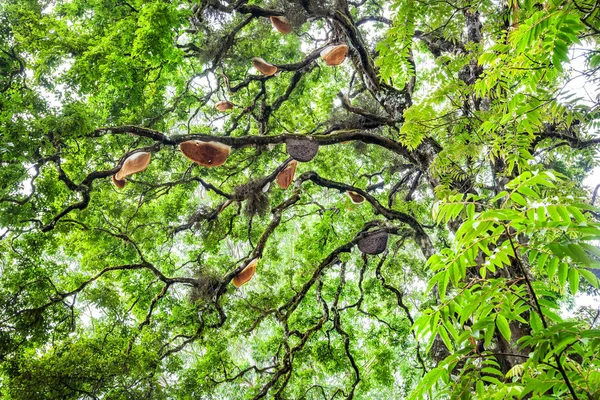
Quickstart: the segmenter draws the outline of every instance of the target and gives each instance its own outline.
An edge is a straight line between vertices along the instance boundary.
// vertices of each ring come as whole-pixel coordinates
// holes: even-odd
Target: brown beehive
[[[344,44],[336,45],[329,46],[322,50],[320,54],[322,59],[324,60],[327,65],[332,66],[336,66],[340,64],[345,60],[348,50],[348,46]]]
[[[219,214],[225,210],[233,201],[234,200],[228,199],[227,201],[223,203],[218,212]]]
[[[376,231],[366,235],[358,241],[358,247],[360,251],[364,253],[373,255],[378,254],[384,252],[387,246],[388,237],[388,233],[384,231]]]
[[[263,59],[258,57],[255,57],[251,59],[254,66],[258,71],[267,76],[271,76],[275,74],[277,71],[277,67],[273,65],[268,63]]]
[[[128,176],[142,171],[146,169],[150,163],[151,153],[147,152],[137,152],[128,157],[123,164],[120,170],[115,174],[115,178],[117,181],[121,181]]]
[[[223,112],[234,108],[234,104],[228,101],[220,101],[215,104],[215,108],[219,111]]]
[[[359,204],[365,201],[365,198],[361,195],[353,191],[347,191],[346,193],[351,200],[353,204]]]
[[[305,139],[298,139],[292,138],[285,141],[286,145],[286,150],[289,155],[296,160],[302,162],[307,162],[311,160],[315,157],[317,153],[320,145],[316,142],[307,138]]]
[[[271,15],[270,20],[274,28],[281,33],[285,34],[289,34],[292,31],[293,27],[285,17],[277,16],[272,16]]]
[[[256,266],[258,262],[258,258],[255,258],[237,275],[233,278],[233,282],[234,286],[238,288],[244,284],[251,280],[256,271]]]
[[[276,178],[276,182],[279,187],[284,190],[288,188],[293,181],[297,164],[297,160],[293,160],[281,171],[280,171]]]
[[[198,164],[207,167],[213,167],[223,165],[230,153],[230,146],[216,142],[205,142],[197,140],[191,140],[180,143],[180,150],[184,156]]]
[[[127,180],[120,180],[116,179],[115,175],[112,176],[112,181],[115,186],[120,189],[124,188],[127,182],[125,181]]]

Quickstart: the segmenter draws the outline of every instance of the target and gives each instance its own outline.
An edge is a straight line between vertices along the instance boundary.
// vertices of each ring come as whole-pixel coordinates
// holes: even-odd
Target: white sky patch
[[[20,194],[27,196],[31,194],[33,190],[32,179],[33,179],[32,170],[34,166],[33,164],[26,164],[25,166],[28,173],[28,179],[25,180],[21,182],[21,187],[18,192]]]
[[[572,48],[570,54],[571,61],[566,68],[570,69],[570,79],[561,92],[559,96],[559,101],[566,102],[565,95],[574,94],[572,98],[579,98],[578,103],[588,106],[595,104],[600,96],[600,80],[593,81],[580,72],[585,71],[587,61],[585,55],[596,48],[589,41],[582,44]],[[582,182],[584,186],[591,190],[600,184],[600,166],[596,166]],[[600,136],[600,131],[596,130],[588,133],[595,137]]]
[[[573,92],[579,99],[577,103],[592,106],[597,101],[600,94],[600,80],[594,81],[581,72],[587,70],[587,63],[586,56],[592,51],[596,50],[594,45],[589,42],[585,42],[580,45],[575,45],[570,51],[570,64],[566,67],[570,69],[570,79],[559,96],[559,102],[562,98],[564,102],[564,96]]]
[[[593,191],[595,187],[600,184],[600,166],[596,166],[590,173],[582,182],[584,186]]]
[[[560,313],[563,317],[568,318],[576,318],[576,311],[584,307],[587,307],[600,310],[600,297],[585,293],[579,293],[573,299],[574,303],[564,302],[561,306]]]

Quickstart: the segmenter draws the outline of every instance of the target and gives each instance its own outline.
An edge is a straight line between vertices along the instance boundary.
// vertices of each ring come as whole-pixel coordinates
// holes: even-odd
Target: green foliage
[[[486,389],[477,388],[477,398],[505,398],[508,394],[521,398],[530,393],[535,396],[550,393],[560,397],[569,393],[566,381],[559,373],[563,370],[570,383],[592,398],[599,393],[595,375],[581,372],[598,370],[599,365],[595,357],[583,358],[597,351],[599,330],[588,327],[584,322],[565,322],[558,309],[560,297],[576,294],[580,285],[580,274],[594,289],[600,287],[600,281],[589,269],[600,268],[600,263],[591,256],[598,256],[598,249],[590,244],[600,235],[600,225],[587,216],[599,210],[568,195],[566,203],[559,201],[556,190],[562,179],[559,175],[547,171],[523,173],[507,184],[507,190],[498,194],[486,204],[479,196],[454,195],[440,202],[433,211],[438,223],[460,218],[463,222],[456,232],[453,246],[428,259],[429,267],[436,273],[429,282],[429,288],[437,287],[441,304],[428,310],[414,323],[417,334],[432,345],[439,336],[451,354],[422,380],[414,394],[417,398],[427,392],[457,396],[464,390],[463,384],[480,380],[487,382]],[[492,351],[487,358],[477,358],[473,344],[481,339],[485,348],[501,349],[503,341],[510,344],[513,331],[519,323],[526,327],[525,334],[520,333],[516,345],[533,355],[503,374]],[[450,373],[462,363],[463,377],[459,382],[452,380]],[[532,272],[517,280],[510,277],[513,269]],[[494,336],[496,329],[502,337]]]
[[[510,1],[305,1],[3,0],[0,9],[0,397],[8,399],[110,399],[409,398],[462,399],[559,398],[596,399],[600,396],[600,335],[596,308],[578,305],[583,298],[597,299],[600,292],[600,209],[593,205],[596,196],[583,183],[596,165],[600,112],[596,90],[600,72],[600,7],[595,0]],[[298,163],[294,181],[286,191],[276,185],[276,175],[288,158],[285,140],[298,135],[311,136],[320,146],[315,159]],[[202,167],[180,154],[179,143],[189,140],[216,141],[232,146],[224,166]],[[151,152],[149,168],[128,177],[120,190],[110,180],[133,152]],[[361,254],[358,244],[374,230],[389,232],[386,250],[378,255]],[[349,56],[338,67],[326,66],[319,53],[326,45],[347,43]],[[256,275],[239,289],[232,284],[235,275],[256,258]],[[278,66],[275,76],[262,76],[251,65],[254,56]],[[294,29],[289,35],[275,31],[268,16],[285,16]],[[214,105],[226,99],[233,109],[221,113]],[[357,205],[349,199],[350,190],[366,199]],[[573,89],[572,82],[584,80],[584,90]]]

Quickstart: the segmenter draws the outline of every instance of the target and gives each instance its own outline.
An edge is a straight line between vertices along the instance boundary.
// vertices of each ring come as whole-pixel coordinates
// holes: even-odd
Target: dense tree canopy
[[[595,0],[0,0],[0,397],[8,399],[151,399],[524,398],[600,399],[600,307],[574,307],[575,295],[598,295],[600,209],[594,207],[597,191],[582,185],[597,163],[600,137],[600,4]]]

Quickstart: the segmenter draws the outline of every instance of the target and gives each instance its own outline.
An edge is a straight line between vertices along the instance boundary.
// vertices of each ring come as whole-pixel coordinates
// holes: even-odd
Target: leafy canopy
[[[596,399],[600,396],[600,332],[597,306],[576,307],[577,298],[598,296],[600,259],[597,196],[582,184],[596,165],[600,125],[600,4],[593,0],[389,0],[206,0],[188,1],[104,0],[2,0],[0,8],[0,393],[5,399],[187,399],[334,398],[491,399],[551,398]],[[180,145],[202,148],[230,150],[224,166],[204,167],[183,156]],[[348,45],[348,57],[338,66],[326,66],[320,52],[334,45]],[[125,172],[139,152],[151,155],[147,169],[128,176]],[[281,173],[292,167],[290,154],[299,159],[291,185],[281,189]],[[263,76],[252,64],[255,56],[276,67],[278,73]],[[304,160],[291,149],[298,139],[302,155],[317,147],[316,158]],[[278,18],[293,30],[288,35],[275,30],[271,18]],[[240,287],[242,270],[255,264],[255,275]]]

